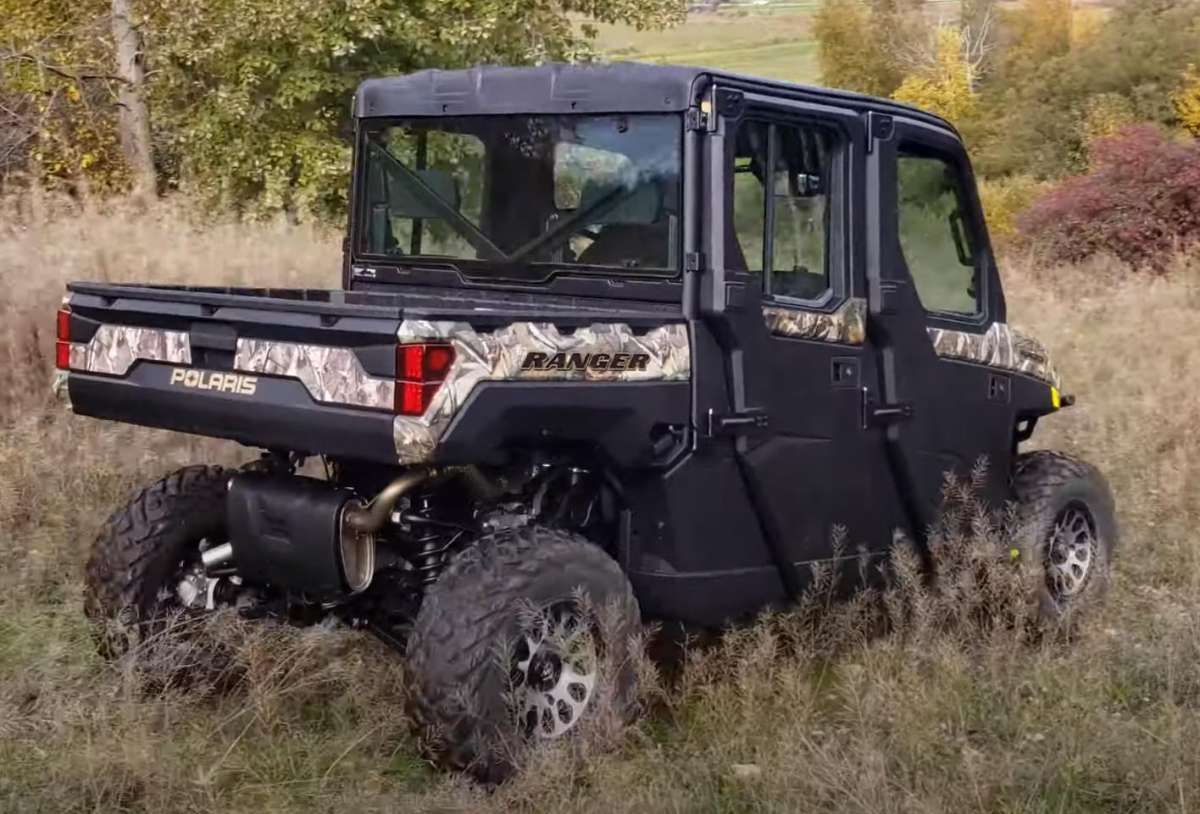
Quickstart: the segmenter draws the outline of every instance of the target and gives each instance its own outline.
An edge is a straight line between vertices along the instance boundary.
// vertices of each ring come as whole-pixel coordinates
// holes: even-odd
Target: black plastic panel
[[[180,388],[169,384],[172,364],[137,362],[126,378],[71,372],[68,382],[69,394],[77,414],[233,440],[255,447],[284,449],[394,464],[396,457],[393,435],[393,416],[388,412],[345,408],[315,402],[298,380],[258,376],[256,394],[252,396]]]
[[[595,446],[619,468],[648,463],[656,428],[671,424],[688,425],[691,396],[689,382],[483,382],[476,386],[443,437],[436,458],[444,463],[501,463],[510,449],[537,445],[584,444]]]
[[[773,564],[760,567],[730,571],[714,571],[698,573],[668,573],[633,571],[628,574],[643,614],[648,617],[678,621],[694,625],[714,627],[758,611],[769,604],[786,602],[786,595],[778,571]]]

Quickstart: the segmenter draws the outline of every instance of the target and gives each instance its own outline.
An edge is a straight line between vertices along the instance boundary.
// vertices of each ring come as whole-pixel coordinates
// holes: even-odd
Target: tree
[[[974,114],[977,100],[974,90],[974,68],[965,58],[962,30],[945,25],[938,28],[936,35],[936,57],[934,63],[916,74],[905,79],[893,95],[896,99],[933,112],[952,122],[959,122]]]
[[[151,98],[159,145],[173,181],[243,212],[341,213],[346,205],[350,100],[356,86],[365,77],[398,74],[429,67],[453,68],[482,63],[516,64],[589,58],[594,27],[576,25],[577,16],[604,22],[626,21],[640,27],[665,25],[682,19],[683,7],[679,0],[572,0],[552,4],[537,0],[462,0],[452,3],[399,0],[314,0],[300,5],[292,0],[178,0],[150,17],[147,45],[161,73],[153,81]]]
[[[111,0],[111,24],[116,56],[117,72],[120,80],[118,96],[120,140],[128,168],[133,178],[135,195],[153,195],[156,190],[156,175],[151,146],[149,110],[143,97],[145,81],[142,38],[131,17],[130,0]]]
[[[889,41],[891,28],[884,20],[898,14],[894,5],[888,4],[876,9],[861,0],[823,0],[813,18],[813,34],[817,42],[817,54],[822,83],[827,86],[845,89],[878,96],[889,96],[899,85],[903,77],[894,55],[894,49]]]
[[[1062,0],[1031,0],[1029,7],[1001,14],[1001,49],[992,74],[980,85],[979,112],[969,129],[978,170],[987,175],[1028,174],[1043,180],[1084,171],[1090,162],[1089,139],[1131,121],[1145,121],[1168,127],[1180,124],[1171,98],[1189,61],[1194,62],[1200,35],[1200,3],[1195,0],[1140,0],[1117,5],[1100,26],[1079,37],[1078,18]]]
[[[965,67],[968,84],[972,93],[976,92],[978,82],[990,72],[992,59],[997,49],[997,29],[994,0],[967,0],[963,5],[960,17],[955,24],[942,19],[932,24],[923,13],[910,14],[900,24],[893,27],[890,42],[894,57],[907,79],[916,76],[937,76],[943,69],[950,45],[947,38],[954,37],[957,41],[953,46],[956,60]]]
[[[40,133],[48,104],[63,126],[49,136],[36,136],[38,150],[26,149],[23,158],[37,162],[52,141],[63,158],[41,166],[41,174],[75,179],[99,166],[110,167],[113,185],[130,176],[142,189],[151,188],[151,171],[160,185],[185,188],[241,213],[335,214],[345,210],[350,104],[354,89],[364,77],[401,73],[428,67],[459,67],[480,63],[517,64],[590,58],[596,22],[628,22],[640,28],[682,21],[683,0],[390,0],[178,0],[169,4],[133,0],[0,0],[1,41],[18,41],[0,60],[19,60],[21,85],[5,110],[15,110]],[[114,145],[119,132],[126,159],[109,150],[85,149],[83,117],[67,106],[71,87],[97,116],[97,130]]]
[[[0,180],[29,175],[48,185],[74,188],[83,183],[96,192],[121,188],[126,181],[126,168],[117,145],[115,113],[112,103],[119,80],[110,67],[107,40],[106,0],[0,0]]]

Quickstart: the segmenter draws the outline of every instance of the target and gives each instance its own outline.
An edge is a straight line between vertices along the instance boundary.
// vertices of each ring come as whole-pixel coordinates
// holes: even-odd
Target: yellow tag
[[[1015,560],[1019,559],[1020,555],[1019,549],[1014,547],[1015,548],[1010,548],[1010,559]]]
[[[1054,387],[1052,385],[1050,389],[1051,393],[1051,400],[1053,409],[1058,410],[1061,406],[1061,399],[1059,391]]]

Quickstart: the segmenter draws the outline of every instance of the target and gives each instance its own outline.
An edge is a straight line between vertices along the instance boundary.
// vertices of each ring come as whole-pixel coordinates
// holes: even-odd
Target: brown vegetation
[[[115,202],[94,209],[26,202],[0,213],[1,330],[6,386],[0,391],[0,811],[771,811],[938,812],[1193,811],[1200,806],[1200,264],[1182,257],[1159,279],[1127,274],[1116,262],[1038,271],[1018,257],[1005,263],[1012,321],[1036,332],[1055,352],[1077,406],[1044,422],[1037,442],[1085,455],[1112,478],[1125,531],[1108,606],[1069,645],[1057,639],[1030,644],[1015,626],[988,624],[997,602],[982,603],[975,567],[980,549],[999,531],[982,521],[970,535],[941,541],[949,562],[956,564],[944,594],[931,593],[914,580],[902,580],[889,605],[903,621],[886,637],[867,638],[860,604],[820,614],[821,600],[727,636],[720,645],[691,651],[676,684],[656,679],[647,663],[646,716],[610,748],[606,738],[536,756],[514,782],[491,794],[430,770],[417,758],[404,719],[400,661],[369,637],[343,631],[247,626],[223,619],[236,684],[225,693],[146,688],[122,664],[106,664],[95,655],[80,609],[80,575],[88,543],[105,516],[133,487],[185,462],[231,461],[247,456],[231,445],[72,417],[48,399],[52,315],[65,281],[76,277],[157,281],[337,285],[337,237],[297,226],[196,226],[169,204],[135,212]],[[998,603],[1009,614],[1020,607],[1001,590]]]

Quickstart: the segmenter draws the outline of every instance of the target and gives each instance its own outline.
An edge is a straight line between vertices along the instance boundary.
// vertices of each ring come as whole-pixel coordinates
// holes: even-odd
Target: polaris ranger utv
[[[341,289],[282,290],[73,283],[58,317],[59,388],[78,414],[234,440],[267,452],[240,470],[191,466],[152,484],[112,516],[96,541],[87,573],[86,612],[103,626],[106,649],[118,652],[168,615],[232,606],[364,625],[405,653],[413,683],[411,709],[429,752],[443,763],[497,779],[510,769],[503,744],[565,736],[605,697],[626,713],[635,698],[627,648],[643,616],[711,627],[797,597],[815,565],[841,557],[848,573],[875,574],[898,534],[921,545],[938,512],[944,477],[987,462],[982,498],[996,508],[1015,501],[1029,529],[1028,553],[1046,572],[1040,601],[1056,615],[1102,590],[1116,534],[1112,496],[1095,468],[1052,452],[1019,452],[1040,419],[1068,403],[1045,348],[1007,325],[1005,301],[964,146],[947,121],[890,101],[688,68],[620,64],[432,71],[364,82],[355,96],[356,150]],[[306,457],[323,459],[326,478],[296,474]],[[587,632],[582,649],[547,631]],[[613,608],[616,621],[597,634],[599,607]],[[835,551],[833,527],[842,526],[849,550]],[[598,671],[599,653],[619,668]]]

